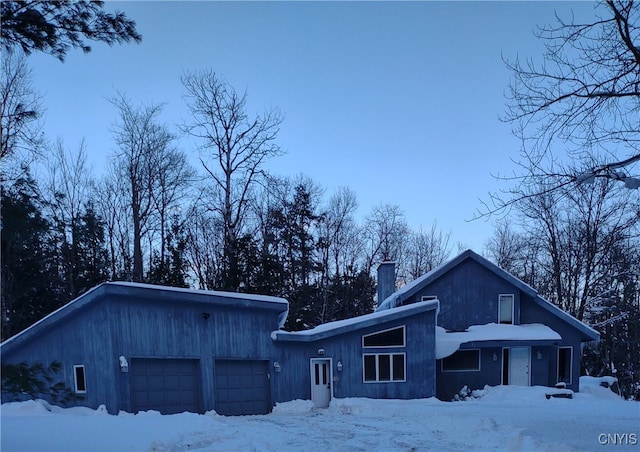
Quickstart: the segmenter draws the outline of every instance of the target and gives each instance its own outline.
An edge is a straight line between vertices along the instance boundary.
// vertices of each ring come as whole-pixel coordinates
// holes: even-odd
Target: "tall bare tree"
[[[118,148],[114,178],[126,181],[126,192],[128,199],[128,213],[132,224],[133,267],[131,277],[134,281],[142,281],[144,277],[143,250],[143,241],[151,229],[159,194],[157,187],[158,182],[165,179],[164,175],[160,175],[159,171],[173,171],[174,167],[166,163],[176,163],[172,145],[175,138],[164,125],[159,122],[159,116],[162,110],[162,104],[135,107],[123,95],[119,95],[111,100],[119,112],[119,119],[113,130],[114,139]],[[165,196],[169,196],[167,191],[168,187],[164,187]]]
[[[534,59],[507,61],[506,65],[512,73],[512,81],[509,87],[507,110],[503,119],[513,124],[513,132],[522,142],[521,155],[518,163],[521,169],[512,177],[506,177],[514,186],[502,194],[493,195],[480,214],[494,213],[525,197],[538,195],[540,188],[548,192],[603,178],[619,181],[625,188],[636,189],[640,188],[640,127],[637,120],[640,104],[640,7],[635,2],[607,0],[594,5],[596,11],[593,18],[577,20],[574,16],[568,19],[556,16],[557,25],[540,27],[535,36],[544,42],[545,51],[539,64]]]
[[[227,290],[239,290],[238,271],[238,242],[242,234],[253,188],[264,175],[263,168],[265,161],[283,152],[275,142],[283,117],[278,109],[271,109],[262,114],[250,117],[246,110],[246,93],[240,94],[213,71],[185,73],[182,77],[182,82],[186,91],[186,102],[192,117],[183,127],[184,131],[199,140],[199,145],[202,152],[201,163],[213,182],[212,193],[218,198],[211,201],[210,208],[219,214],[223,224],[225,285]]]

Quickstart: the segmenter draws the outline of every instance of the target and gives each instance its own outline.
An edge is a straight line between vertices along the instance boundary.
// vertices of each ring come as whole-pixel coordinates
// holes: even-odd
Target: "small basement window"
[[[364,382],[402,382],[406,381],[405,376],[405,353],[399,353],[397,354],[367,354],[363,355],[363,364]]]
[[[438,297],[434,295],[426,295],[421,297],[421,301],[429,301],[438,300]]]
[[[499,297],[499,301],[498,324],[514,324],[514,294],[500,294]]]
[[[405,347],[405,326],[401,327],[395,328],[374,333],[362,336],[363,343],[363,347],[368,348],[397,347]]]
[[[466,371],[480,371],[480,349],[474,349],[472,350],[459,350],[450,356],[442,359],[441,364],[441,368],[443,372]]]
[[[74,387],[75,393],[86,393],[85,365],[74,365]]]

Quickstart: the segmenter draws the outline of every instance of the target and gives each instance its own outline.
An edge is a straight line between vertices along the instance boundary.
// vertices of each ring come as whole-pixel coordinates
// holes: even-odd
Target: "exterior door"
[[[331,359],[311,359],[311,398],[315,408],[327,408],[331,399],[331,384],[332,378]]]
[[[511,347],[509,354],[509,379],[508,384],[512,385],[529,386],[530,384],[530,347]]]

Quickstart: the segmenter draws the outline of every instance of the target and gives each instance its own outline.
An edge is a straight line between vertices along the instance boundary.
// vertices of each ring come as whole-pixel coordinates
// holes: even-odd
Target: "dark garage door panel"
[[[241,415],[266,414],[271,411],[270,385],[268,373],[268,361],[256,360],[215,360],[215,411],[222,415]]]
[[[188,359],[153,359],[132,359],[130,372],[132,408],[134,412],[150,410],[156,410],[164,414],[173,414],[186,411],[195,412],[200,412],[200,398],[199,369],[198,360]]]

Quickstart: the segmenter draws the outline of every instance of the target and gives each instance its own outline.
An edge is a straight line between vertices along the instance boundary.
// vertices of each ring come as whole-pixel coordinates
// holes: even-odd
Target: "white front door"
[[[513,347],[509,349],[509,379],[508,384],[513,385],[530,386],[530,347]]]
[[[332,380],[331,359],[311,359],[311,397],[314,407],[323,408],[328,407],[331,399],[331,382]]]

